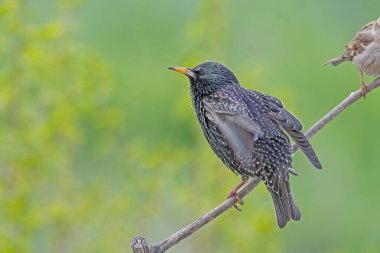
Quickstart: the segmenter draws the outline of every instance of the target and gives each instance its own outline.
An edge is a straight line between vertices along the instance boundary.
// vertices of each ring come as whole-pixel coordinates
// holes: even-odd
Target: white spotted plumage
[[[192,72],[188,75],[190,80],[191,96],[195,112],[204,134],[212,149],[228,168],[234,172],[243,176],[258,177],[262,179],[272,196],[279,227],[284,227],[290,219],[297,220],[301,219],[301,214],[291,194],[289,183],[289,170],[292,162],[290,141],[285,132],[297,143],[310,160],[318,168],[322,168],[310,144],[301,131],[303,126],[291,113],[284,109],[281,101],[269,95],[243,88],[233,73],[226,67],[221,64],[213,62],[206,62],[186,71]]]

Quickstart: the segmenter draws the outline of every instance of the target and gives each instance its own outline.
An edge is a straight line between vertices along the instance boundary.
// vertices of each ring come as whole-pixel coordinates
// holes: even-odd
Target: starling
[[[377,77],[380,76],[380,18],[376,20],[369,23],[361,28],[359,32],[357,32],[353,39],[345,46],[346,50],[342,55],[336,58],[332,59],[325,63],[325,65],[330,64],[335,66],[345,61],[352,61],[353,63],[361,73],[361,83],[362,93],[365,98],[366,94],[366,87],[364,83],[363,77],[363,73],[366,73],[368,75]]]
[[[236,197],[237,190],[247,181],[248,177],[257,177],[262,180],[271,194],[276,213],[278,226],[282,229],[291,219],[300,220],[301,214],[292,196],[289,183],[289,169],[291,169],[291,147],[289,139],[285,132],[290,136],[306,155],[314,166],[320,169],[321,165],[312,147],[302,132],[302,124],[289,112],[285,109],[281,101],[274,97],[242,87],[233,72],[220,63],[212,62],[205,62],[193,68],[175,67],[168,68],[187,75],[190,81],[191,97],[195,112],[204,134],[212,149],[225,165],[235,173],[241,175],[242,181],[230,192],[229,197]]]

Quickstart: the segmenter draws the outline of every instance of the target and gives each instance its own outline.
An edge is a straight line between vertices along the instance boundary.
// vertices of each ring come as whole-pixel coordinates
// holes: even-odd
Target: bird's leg
[[[245,185],[248,180],[248,176],[242,175],[241,178],[241,182],[234,187],[229,193],[227,197],[227,199],[230,198],[236,198],[239,204],[243,205],[244,203],[242,199],[237,195],[237,191],[244,185]],[[242,211],[235,203],[234,208],[237,209],[238,211]]]
[[[361,84],[362,94],[364,98],[366,98],[366,94],[367,90],[366,86],[364,82],[363,71],[360,71],[361,75]]]

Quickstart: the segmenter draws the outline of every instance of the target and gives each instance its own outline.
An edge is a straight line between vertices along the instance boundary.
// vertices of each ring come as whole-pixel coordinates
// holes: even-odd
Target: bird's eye
[[[198,69],[194,69],[192,70],[194,74],[195,73],[197,75],[201,74],[201,71]]]

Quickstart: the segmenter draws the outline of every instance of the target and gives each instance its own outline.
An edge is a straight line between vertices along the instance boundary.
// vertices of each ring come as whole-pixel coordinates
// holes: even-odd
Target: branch
[[[346,98],[328,113],[312,126],[309,130],[305,132],[305,136],[309,139],[331,121],[335,118],[344,110],[349,106],[359,99],[362,95],[362,93],[361,89],[357,90],[357,91],[353,92]],[[367,93],[371,92],[374,89],[380,86],[380,77],[372,81],[370,84],[366,85],[367,89]],[[293,153],[298,149],[298,145],[293,145],[292,148],[292,153]]]
[[[160,253],[164,252],[182,240],[201,228],[237,203],[237,198],[229,198],[212,210],[185,227],[181,229],[162,242],[156,245],[148,246],[148,244],[144,237],[138,236],[132,240],[131,245],[134,253]],[[326,125],[340,114],[344,110],[362,96],[362,92],[361,89],[353,92],[339,104],[316,123],[304,134],[309,139]],[[257,178],[252,178],[237,194],[241,199],[254,189],[259,184],[261,180]],[[380,86],[380,78],[377,78],[368,85],[367,86],[367,93]],[[292,153],[297,152],[298,147],[295,143],[292,147]]]

